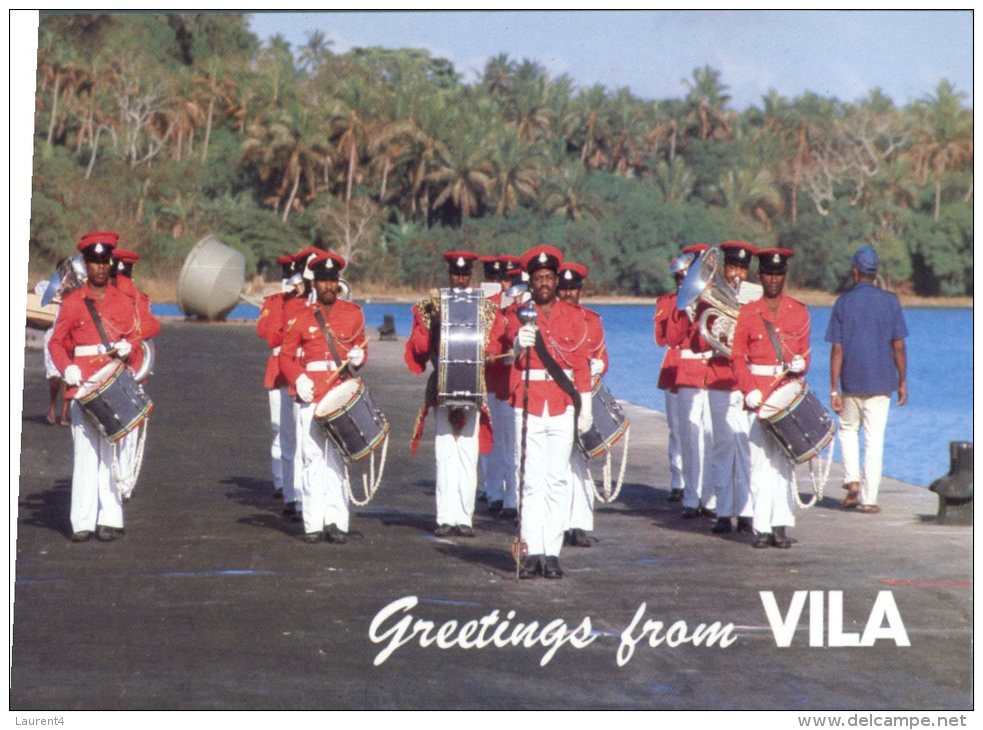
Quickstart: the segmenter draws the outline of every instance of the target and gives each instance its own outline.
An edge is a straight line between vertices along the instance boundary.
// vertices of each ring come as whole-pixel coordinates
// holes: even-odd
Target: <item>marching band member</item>
[[[586,341],[584,345],[590,357],[590,370],[592,385],[600,380],[607,371],[609,363],[605,344],[602,320],[598,313],[580,305],[580,300],[584,282],[589,272],[588,267],[579,263],[567,262],[560,267],[557,298],[577,305],[583,318]],[[583,452],[575,446],[571,451],[569,466],[572,499],[567,530],[564,535],[566,544],[578,547],[591,547],[591,542],[586,533],[594,531],[594,489],[589,478],[588,461]]]
[[[301,483],[301,500],[306,542],[315,543],[324,539],[332,543],[345,544],[349,525],[348,488],[346,484],[342,457],[313,418],[318,402],[344,379],[346,367],[362,368],[367,356],[367,340],[364,329],[364,315],[359,305],[339,299],[339,277],[347,262],[340,255],[330,252],[314,255],[307,265],[313,277],[314,303],[309,307],[291,306],[286,313],[285,331],[278,360],[279,367],[294,388],[301,403],[300,414],[304,478]]]
[[[665,403],[665,412],[668,428],[668,458],[670,470],[670,490],[669,501],[677,502],[682,500],[684,479],[680,441],[680,430],[678,412],[678,390],[675,382],[679,359],[680,348],[669,344],[667,332],[670,318],[677,310],[677,292],[674,291],[658,297],[654,319],[654,337],[657,344],[666,349],[661,366],[657,387],[664,391]],[[677,291],[693,259],[693,254],[682,253],[671,261],[669,269],[674,278]]]
[[[65,397],[73,400],[81,383],[116,358],[127,363],[132,353],[140,348],[140,318],[132,300],[118,288],[110,285],[112,250],[117,246],[118,236],[112,232],[93,232],[83,236],[77,245],[85,260],[87,282],[64,297],[48,350],[67,387]],[[74,449],[71,508],[72,541],[86,541],[94,534],[101,541],[111,541],[123,536],[123,511],[121,495],[114,482],[112,471],[113,448],[111,443],[102,437],[98,428],[83,411],[74,399],[70,408]]]
[[[265,340],[271,351],[264,373],[264,386],[268,394],[272,435],[271,452],[271,469],[274,481],[274,497],[288,503],[297,501],[294,479],[296,440],[296,430],[293,409],[293,399],[289,393],[289,386],[279,366],[279,356],[284,334],[283,312],[286,301],[298,298],[304,287],[290,281],[294,274],[294,258],[290,254],[277,257],[282,269],[281,291],[267,296],[263,300],[256,326],[257,335]]]
[[[520,578],[561,578],[563,574],[558,558],[562,545],[571,502],[568,474],[570,454],[576,435],[589,429],[592,421],[590,355],[583,343],[583,316],[572,303],[557,298],[558,271],[563,262],[563,253],[551,245],[531,247],[522,257],[523,267],[530,278],[532,304],[537,314],[536,322],[524,324],[516,316],[500,320],[491,340],[502,351],[512,348],[515,353],[510,384],[510,400],[515,412],[517,464],[525,448],[525,472],[521,490],[520,534],[528,549],[519,571]],[[524,415],[528,419],[526,437],[523,443],[522,426]],[[527,401],[524,395],[527,372],[529,378]]]
[[[713,446],[710,458],[710,485],[716,497],[716,510],[717,520],[711,531],[717,534],[730,533],[733,529],[732,518],[737,517],[737,532],[752,533],[752,507],[749,489],[749,416],[744,407],[743,396],[738,388],[731,358],[718,352],[708,362],[708,393],[713,434]],[[747,279],[750,262],[757,248],[745,242],[731,241],[721,244],[724,280],[737,291]],[[710,346],[697,330],[700,349],[709,350]],[[708,306],[701,302],[697,316]]]
[[[709,458],[713,445],[712,421],[710,415],[708,388],[708,362],[713,352],[694,349],[693,323],[688,315],[678,308],[669,315],[667,326],[667,341],[669,345],[679,347],[680,351],[675,383],[678,391],[678,420],[682,458],[684,492],[682,499],[684,518],[694,518],[701,514],[712,515],[715,507],[715,497],[709,483]],[[695,244],[684,248],[683,253],[699,256],[708,248],[708,244]]]
[[[411,445],[411,454],[415,452],[423,427],[423,422],[430,407],[435,409],[436,513],[437,528],[433,531],[435,536],[444,537],[455,534],[462,537],[474,537],[475,533],[472,524],[477,485],[478,452],[491,449],[490,439],[485,435],[485,446],[482,450],[480,421],[485,421],[480,409],[437,404],[437,363],[439,343],[439,297],[435,293],[413,306],[413,326],[404,351],[404,360],[411,373],[423,374],[429,361],[435,365],[428,382],[425,403],[418,416]],[[461,291],[470,289],[474,261],[478,259],[478,255],[469,251],[453,251],[443,254],[447,263],[450,287]],[[483,425],[487,433],[491,425]]]
[[[783,293],[788,260],[794,253],[789,249],[773,248],[758,251],[760,281],[763,288],[763,298],[742,306],[735,326],[732,359],[737,382],[749,410],[756,412],[772,392],[793,377],[803,378],[809,363],[810,335],[810,317],[805,305]],[[750,428],[750,488],[753,504],[753,547],[762,548],[772,545],[780,549],[792,546],[785,529],[794,526],[793,465],[775,439],[766,431],[759,418],[753,417]]]
[[[160,332],[161,326],[158,320],[152,315],[149,297],[135,286],[132,280],[133,265],[140,259],[138,253],[117,247],[113,251],[113,259],[111,271],[111,283],[130,297],[137,309],[139,317],[141,339],[145,341],[153,338]],[[132,430],[120,440],[118,448],[118,476],[117,485],[124,501],[128,501],[134,491],[138,475],[136,464],[138,457],[137,453],[141,434],[140,430]],[[128,363],[134,372],[138,372],[143,364],[144,350],[140,346],[131,353]],[[143,385],[149,376],[149,371],[139,382]]]

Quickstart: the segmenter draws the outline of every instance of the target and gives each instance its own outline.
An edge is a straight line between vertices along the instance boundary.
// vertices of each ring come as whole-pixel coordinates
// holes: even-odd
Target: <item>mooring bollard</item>
[[[950,470],[949,474],[936,480],[928,488],[939,495],[939,510],[937,519],[940,524],[973,524],[973,442],[950,442]]]
[[[378,328],[380,336],[380,340],[396,340],[396,330],[394,322],[394,318],[392,314],[384,314],[384,317],[382,326]]]

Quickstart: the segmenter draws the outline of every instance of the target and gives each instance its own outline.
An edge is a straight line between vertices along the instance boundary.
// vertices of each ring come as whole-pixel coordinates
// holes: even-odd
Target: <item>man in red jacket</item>
[[[337,449],[314,419],[315,410],[320,400],[345,379],[344,360],[354,369],[362,367],[367,357],[367,340],[364,329],[364,315],[359,305],[339,299],[339,277],[347,262],[340,256],[330,251],[316,256],[307,264],[314,278],[315,303],[310,307],[289,307],[278,361],[279,367],[302,403],[300,410],[303,467],[304,471],[301,500],[306,542],[328,541],[339,544],[346,543],[349,524],[349,488],[345,481],[343,460]]]
[[[794,254],[788,248],[758,250],[759,276],[763,289],[763,297],[742,307],[735,326],[732,356],[735,375],[748,409],[756,412],[771,393],[793,378],[803,378],[809,363],[810,337],[810,317],[805,305],[783,293],[788,259]],[[753,546],[787,548],[792,545],[785,528],[794,526],[794,466],[773,436],[768,433],[758,417],[753,417],[750,429],[750,490],[753,502]]]
[[[53,362],[67,383],[65,398],[74,399],[78,388],[115,359],[126,362],[141,343],[141,319],[139,309],[132,299],[110,283],[111,256],[119,238],[114,232],[92,232],[82,237],[77,246],[85,260],[87,281],[84,285],[68,294],[63,301],[48,349]],[[71,507],[72,541],[86,541],[95,534],[101,541],[111,541],[123,536],[123,516],[122,499],[112,474],[113,446],[73,399],[71,413],[74,454]],[[105,332],[105,341],[99,330],[100,324]],[[95,310],[98,323],[89,309]]]

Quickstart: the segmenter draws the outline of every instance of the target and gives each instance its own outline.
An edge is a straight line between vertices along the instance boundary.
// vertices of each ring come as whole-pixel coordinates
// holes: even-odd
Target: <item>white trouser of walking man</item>
[[[271,467],[275,489],[282,492],[284,502],[288,503],[297,500],[294,475],[297,438],[297,429],[294,414],[294,401],[289,395],[288,386],[268,389],[272,435],[271,452]]]
[[[493,428],[493,447],[491,452],[481,456],[483,480],[482,487],[487,496],[489,502],[502,501],[504,508],[515,508],[517,501],[515,462],[515,448],[514,417],[513,410],[508,401],[499,398],[493,394],[489,394],[487,400]]]
[[[459,433],[455,434],[453,425],[448,417],[451,410],[457,410],[446,406],[439,406],[435,409],[436,513],[437,525],[472,526],[477,484],[477,473],[479,446],[478,437],[478,408],[463,408],[463,426]]]
[[[669,431],[668,442],[668,457],[670,472],[670,489],[674,492],[682,493],[684,489],[683,462],[680,440],[679,412],[678,393],[670,390],[665,390],[665,412]]]
[[[301,500],[305,533],[318,533],[334,523],[340,531],[347,533],[349,525],[349,502],[344,473],[344,463],[335,446],[327,438],[319,424],[313,420],[317,403],[307,403],[300,406],[300,419],[303,436],[302,446],[304,477],[302,481]]]
[[[753,513],[750,495],[749,414],[745,409],[743,394],[737,390],[728,391],[710,389],[708,393],[713,435],[713,446],[709,460],[710,472],[710,483],[716,496],[716,517],[751,517]]]
[[[570,517],[571,502],[569,473],[575,426],[573,406],[569,406],[561,415],[549,416],[544,402],[544,414],[540,416],[529,413],[527,427],[524,484],[518,486],[522,489],[521,512],[521,537],[526,543],[529,555],[558,556],[563,543],[564,532]],[[516,463],[520,464],[523,410],[515,407]]]
[[[839,415],[840,423],[839,433],[845,469],[844,483],[860,483],[860,505],[877,505],[882,469],[884,438],[890,405],[890,396],[885,394],[866,396],[843,394],[843,408]],[[862,427],[864,435],[863,439],[864,453],[863,477],[861,480],[859,438],[859,432]]]
[[[571,450],[568,468],[568,476],[571,486],[571,505],[568,523],[566,529],[579,529],[590,533],[594,528],[594,509],[595,493],[590,481],[589,468],[589,461],[579,447],[574,446]],[[528,469],[528,455],[527,457],[527,471]]]
[[[701,388],[679,387],[678,392],[679,411],[678,418],[682,459],[684,488],[682,504],[684,508],[695,509],[701,506],[710,510],[715,509],[715,496],[711,487],[708,460],[713,447],[712,419],[710,413],[708,390]]]
[[[84,412],[78,401],[73,400],[70,407],[74,456],[71,501],[71,524],[74,532],[95,531],[97,526],[123,529],[123,516],[122,501],[113,479],[112,470],[113,446],[101,434],[98,428]]]
[[[792,494],[793,465],[774,437],[766,429],[759,418],[753,415],[749,433],[750,449],[750,489],[753,506],[753,528],[756,533],[771,534],[774,527],[795,527],[794,500]]]

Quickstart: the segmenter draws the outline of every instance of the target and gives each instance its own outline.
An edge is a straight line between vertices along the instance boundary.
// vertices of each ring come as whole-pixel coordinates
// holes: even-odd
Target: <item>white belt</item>
[[[547,370],[543,369],[530,369],[528,373],[530,381],[552,381],[554,380]],[[573,370],[562,370],[572,381],[573,375]]]
[[[279,346],[272,348],[272,355],[276,356],[279,355],[281,349],[280,346]]]
[[[709,360],[716,354],[712,351],[700,352],[695,352],[689,349],[683,349],[679,351],[681,359],[702,360]]]
[[[101,344],[96,345],[78,346],[74,347],[74,356],[76,357],[95,356],[105,354],[107,350],[105,346]]]
[[[313,361],[305,364],[305,370],[310,371],[321,372],[332,371],[336,369],[336,365],[334,361]]]
[[[749,370],[752,375],[759,376],[775,376],[784,373],[784,368],[779,365],[767,365],[749,364]]]

